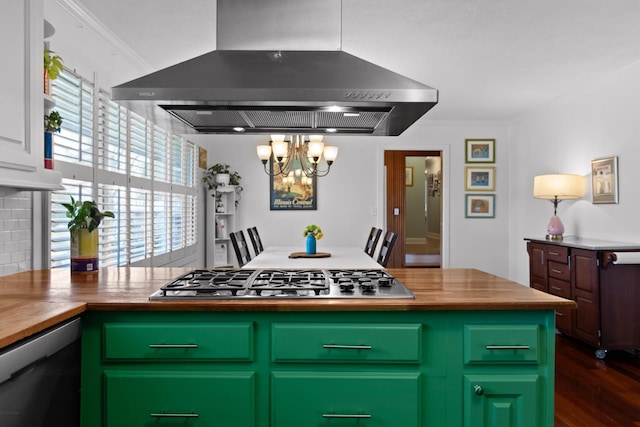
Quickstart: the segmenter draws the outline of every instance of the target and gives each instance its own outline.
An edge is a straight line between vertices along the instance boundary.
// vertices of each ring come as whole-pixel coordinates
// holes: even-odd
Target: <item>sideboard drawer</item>
[[[524,364],[539,364],[542,352],[539,325],[465,325],[464,332],[464,364],[492,364],[501,363]]]
[[[309,363],[320,362],[368,362],[419,363],[421,359],[422,324],[353,324],[349,325],[339,324],[327,324],[274,323],[272,327],[272,359],[276,362],[305,362]]]
[[[549,273],[549,277],[553,277],[561,280],[570,281],[570,272],[569,265],[551,261],[548,263]]]
[[[253,324],[249,322],[231,323],[180,323],[174,322],[152,323],[146,324],[138,323],[105,323],[104,328],[104,354],[106,359],[162,360],[171,359],[180,360],[209,359],[243,361],[252,361],[254,351]]]
[[[549,293],[558,296],[569,299],[571,299],[571,291],[570,282],[551,278],[549,280]]]
[[[549,261],[554,261],[566,264],[568,263],[568,258],[569,248],[567,247],[558,246],[552,245],[547,246],[547,256]]]

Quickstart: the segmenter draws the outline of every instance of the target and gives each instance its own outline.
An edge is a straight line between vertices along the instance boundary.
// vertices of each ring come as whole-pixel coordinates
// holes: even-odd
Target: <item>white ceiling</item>
[[[609,76],[640,59],[640,0],[342,0],[342,50],[436,88],[440,93],[440,103],[426,116],[430,119],[503,121],[512,119],[557,97]],[[128,45],[154,69],[160,69],[215,49],[216,0],[75,0]]]

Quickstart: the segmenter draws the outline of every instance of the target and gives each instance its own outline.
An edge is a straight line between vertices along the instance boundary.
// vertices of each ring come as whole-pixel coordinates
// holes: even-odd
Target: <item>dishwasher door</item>
[[[57,426],[74,427],[80,425],[80,338],[81,334],[80,319],[74,319],[0,351],[0,427],[42,427]]]

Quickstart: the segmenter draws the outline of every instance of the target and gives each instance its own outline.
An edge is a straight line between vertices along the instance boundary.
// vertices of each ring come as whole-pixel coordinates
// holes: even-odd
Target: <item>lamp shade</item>
[[[584,193],[584,179],[581,175],[569,174],[548,174],[534,177],[533,197],[538,199],[559,200],[577,199],[583,197]]]

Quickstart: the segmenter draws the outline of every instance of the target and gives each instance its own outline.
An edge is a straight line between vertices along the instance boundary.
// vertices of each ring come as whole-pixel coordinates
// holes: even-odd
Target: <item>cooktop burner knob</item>
[[[354,285],[351,283],[341,283],[339,286],[339,287],[342,292],[352,293],[354,290]]]
[[[393,281],[392,279],[388,278],[381,278],[379,279],[378,280],[378,285],[384,287],[389,287],[392,285]]]
[[[360,288],[363,293],[374,293],[375,291],[375,285],[369,282],[370,283],[362,283],[360,284]]]

